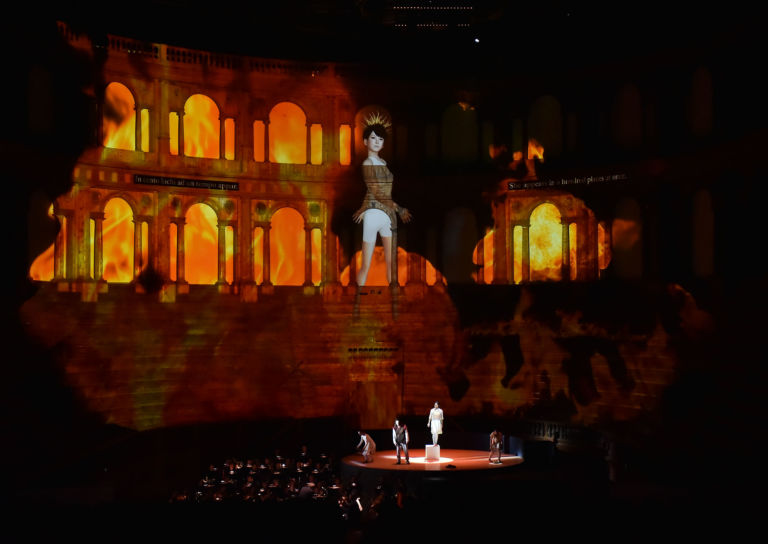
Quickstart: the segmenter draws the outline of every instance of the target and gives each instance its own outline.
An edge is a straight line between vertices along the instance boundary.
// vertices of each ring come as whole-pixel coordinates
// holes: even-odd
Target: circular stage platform
[[[384,450],[378,451],[374,454],[372,462],[365,463],[361,454],[348,455],[342,459],[344,467],[363,470],[419,473],[422,472],[493,471],[517,465],[523,462],[523,457],[508,455],[501,455],[501,463],[488,461],[489,452],[481,450],[445,449],[441,450],[439,460],[426,460],[424,448],[410,450],[410,464],[405,464],[404,456],[401,456],[401,465],[397,464],[396,450]]]

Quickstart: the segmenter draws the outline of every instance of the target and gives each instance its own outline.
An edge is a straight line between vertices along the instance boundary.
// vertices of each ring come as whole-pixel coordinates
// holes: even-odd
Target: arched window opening
[[[314,228],[311,232],[311,280],[313,284],[317,286],[320,285],[322,278],[322,269],[321,265],[322,257],[322,233],[320,228]]]
[[[186,280],[191,284],[215,284],[218,278],[218,221],[215,211],[207,204],[199,203],[190,207],[185,216],[184,240],[185,270]]]
[[[311,160],[311,164],[316,165],[322,164],[322,126],[319,124],[311,124],[310,130]]]
[[[560,213],[555,205],[548,203],[543,203],[534,210],[530,217],[530,237],[529,241],[531,281],[549,281],[562,279],[562,226],[560,220]]]
[[[207,96],[200,94],[195,94],[188,98],[184,107],[183,127],[184,133],[183,143],[185,156],[204,158],[220,158],[220,130],[219,109],[215,102]]]
[[[305,239],[304,220],[300,213],[294,209],[285,207],[274,213],[271,220],[270,243],[270,277],[273,285],[303,285],[305,278]]]
[[[124,85],[117,82],[112,82],[105,88],[103,115],[103,135],[102,146],[111,148],[129,150],[136,150],[136,121],[135,102],[132,92]]]
[[[104,270],[103,279],[108,282],[115,283],[127,283],[133,280],[134,239],[135,229],[132,210],[128,203],[121,198],[111,198],[104,208],[104,218],[102,230],[102,245]]]
[[[227,160],[235,160],[235,124],[234,119],[228,118],[224,120],[225,143],[225,154],[224,158]]]
[[[343,123],[340,127],[339,136],[339,142],[340,164],[343,165],[351,165],[351,126]]]
[[[269,115],[269,161],[274,163],[289,164],[307,164],[307,135],[306,116],[300,107],[290,102],[281,102],[272,109]]]
[[[253,122],[253,151],[254,161],[259,162],[264,162],[265,158],[265,125],[263,121],[258,120]]]
[[[256,284],[261,285],[264,279],[263,274],[263,251],[264,229],[261,227],[255,227],[253,235],[253,244],[252,248],[253,254],[253,265],[254,263],[253,277]]]

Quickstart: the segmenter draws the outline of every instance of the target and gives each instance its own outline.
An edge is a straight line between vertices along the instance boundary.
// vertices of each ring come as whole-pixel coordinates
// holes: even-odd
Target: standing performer
[[[490,436],[490,448],[489,461],[490,463],[495,453],[497,456],[497,463],[501,463],[501,447],[503,439],[503,435],[498,430],[494,429]]]
[[[407,427],[404,423],[402,426],[397,418],[392,429],[392,434],[393,444],[395,445],[397,454],[397,464],[401,464],[401,449],[405,454],[406,464],[410,464],[408,448],[409,436]]]
[[[358,431],[358,435],[361,437],[360,441],[356,447],[358,449],[362,448],[361,452],[364,458],[364,463],[373,462],[373,455],[376,451],[376,445],[372,438],[366,433],[362,431]]]
[[[392,268],[393,256],[397,249],[392,247],[392,233],[397,227],[396,213],[404,223],[408,223],[412,217],[409,210],[396,204],[392,199],[393,174],[388,168],[386,162],[379,155],[390,125],[379,113],[366,117],[363,139],[368,155],[362,164],[363,178],[368,189],[361,207],[353,215],[353,220],[357,223],[363,222],[362,262],[357,274],[357,286],[365,286],[375,245],[377,234],[381,236],[385,259],[388,285],[392,283]]]
[[[432,438],[433,442],[432,445],[437,445],[439,435],[442,434],[443,424],[443,412],[441,408],[439,408],[439,403],[435,402],[434,406],[429,413],[427,427],[431,429]]]

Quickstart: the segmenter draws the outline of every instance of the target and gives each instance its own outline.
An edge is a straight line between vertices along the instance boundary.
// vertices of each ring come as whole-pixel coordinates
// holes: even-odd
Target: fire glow
[[[213,100],[203,94],[196,94],[189,97],[184,108],[185,114],[183,119],[184,137],[184,154],[189,157],[220,158],[220,124],[218,108]]]
[[[556,206],[547,202],[538,206],[530,216],[530,268],[532,281],[561,280],[562,250],[562,229],[560,221],[560,214]]]

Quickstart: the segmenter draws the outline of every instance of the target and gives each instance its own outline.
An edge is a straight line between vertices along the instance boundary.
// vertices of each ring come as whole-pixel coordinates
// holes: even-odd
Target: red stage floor
[[[369,463],[364,463],[362,455],[358,454],[346,456],[342,460],[345,465],[352,467],[367,469],[402,471],[447,471],[476,470],[490,470],[513,466],[523,462],[523,458],[510,455],[501,455],[501,464],[489,463],[488,458],[489,452],[480,450],[447,449],[441,450],[440,460],[425,460],[425,449],[413,449],[410,453],[410,464],[405,464],[405,458],[401,456],[402,464],[397,465],[397,456],[395,450],[380,450],[373,457],[373,461]]]

